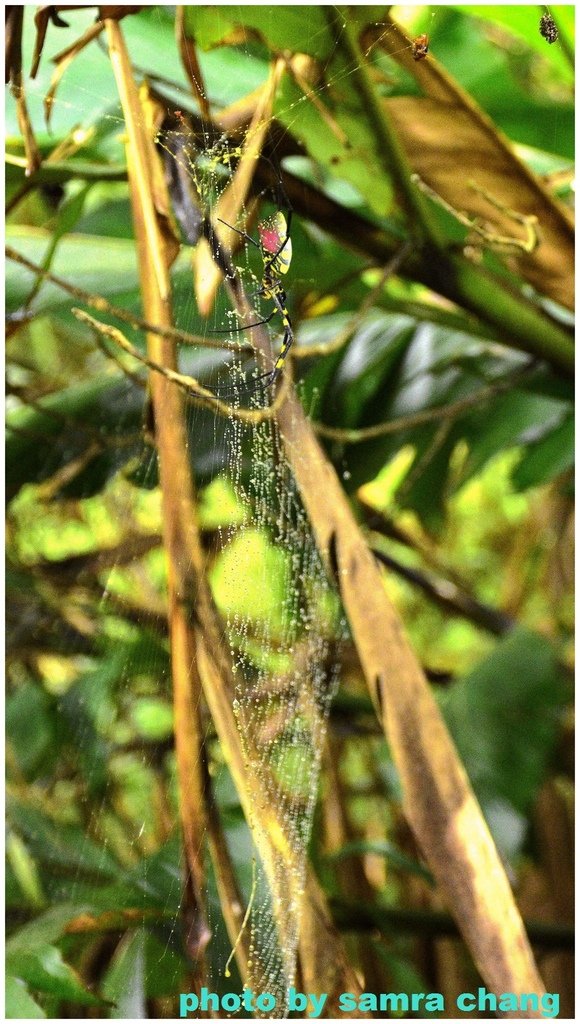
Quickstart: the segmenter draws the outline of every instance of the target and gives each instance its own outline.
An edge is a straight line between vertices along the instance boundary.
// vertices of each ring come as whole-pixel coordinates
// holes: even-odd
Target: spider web
[[[346,634],[346,624],[334,590],[326,576],[274,422],[269,420],[248,429],[233,415],[228,419],[209,416],[219,463],[226,465],[219,484],[230,488],[236,511],[233,523],[218,521],[219,551],[210,570],[215,599],[224,616],[235,681],[233,708],[250,778],[254,781],[256,807],[248,822],[253,843],[256,872],[253,884],[246,887],[246,899],[251,908],[249,923],[251,957],[247,982],[256,993],[271,992],[277,999],[276,1015],[284,1015],[288,988],[295,980],[297,947],[305,881],[307,848],[311,833],[329,709],[338,684],[340,645]],[[90,89],[91,74],[77,62],[68,69],[69,87],[56,95],[52,115],[55,133],[87,120],[111,129],[111,147],[125,125],[114,107],[115,88]],[[205,149],[195,155],[203,169],[194,173],[194,158],[189,165],[201,200],[210,211],[228,182],[228,143],[207,141]],[[144,40],[131,18],[122,23],[135,64],[156,71],[154,32]],[[236,356],[228,362],[226,379],[232,383],[234,407],[248,400],[243,387],[248,378],[247,360]],[[261,807],[272,807],[290,858],[278,855],[271,835],[265,834]],[[246,245],[236,256],[236,270],[250,291],[256,282],[255,256]],[[213,328],[224,327],[224,335],[245,342],[234,315],[223,307],[215,315]],[[27,95],[34,124],[40,124],[38,105],[48,85],[42,74]],[[224,355],[186,354],[184,368],[219,367]],[[190,439],[208,428],[208,415],[189,405],[187,414]],[[306,98],[302,95],[279,114],[288,128],[300,117]],[[179,321],[189,327],[193,317],[193,301],[176,292]],[[245,92],[259,76],[252,47],[245,51]],[[102,62],[107,59],[93,45],[82,60],[95,63],[95,77],[103,83]],[[101,597],[104,603],[118,575],[114,565]],[[223,974],[232,944],[220,951],[219,971]],[[256,393],[248,401],[257,409],[264,404],[267,396]],[[142,462],[153,462],[153,453],[137,447]],[[124,485],[117,496],[118,508],[128,498]],[[239,82],[231,85],[232,94],[244,91]],[[173,89],[177,103],[182,92]],[[270,329],[275,336],[277,317]]]
[[[346,624],[333,587],[327,578],[275,424],[271,418],[247,430],[233,413],[225,422],[225,449],[229,453],[227,477],[244,520],[233,527],[219,529],[221,554],[211,573],[214,594],[225,616],[234,678],[233,710],[255,802],[248,821],[254,845],[254,880],[248,896],[250,949],[247,984],[255,994],[270,993],[276,998],[276,1015],[284,1015],[288,988],[295,981],[296,958],[306,871],[306,853],[311,832],[328,714],[338,683],[340,643],[346,634]],[[210,209],[220,198],[220,167],[230,161],[223,140],[201,153],[205,173],[190,169],[203,205]],[[252,383],[238,359],[228,367],[235,405],[248,400],[247,385]],[[248,246],[236,255],[236,272],[253,287],[260,283],[247,263],[252,254]],[[249,395],[250,406],[261,408],[268,399],[262,391],[256,391]],[[273,810],[278,835],[273,840],[263,808]],[[246,573],[250,581],[250,603],[243,591]]]

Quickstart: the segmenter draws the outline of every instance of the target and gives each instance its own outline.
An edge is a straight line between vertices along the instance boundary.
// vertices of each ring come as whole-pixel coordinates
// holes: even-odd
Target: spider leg
[[[291,324],[286,313],[281,312],[284,308],[280,302],[280,308],[275,309],[272,314],[279,313],[284,318],[285,328],[281,350],[272,369],[261,374],[242,389],[251,394],[259,390],[264,391],[274,384],[283,370],[288,354],[294,341],[294,337]],[[240,389],[224,391],[217,387],[212,388],[219,397],[230,397],[239,393],[242,388],[240,385]]]
[[[257,379],[257,387],[268,388],[277,380],[281,373],[294,340],[294,336],[290,322],[285,318],[286,327],[281,350],[277,358],[273,369],[262,374]]]
[[[236,330],[243,331],[269,323],[275,315],[279,312],[278,309],[274,309],[268,316],[263,319],[253,323],[238,327]],[[221,329],[207,329],[207,333],[226,333]]]
[[[217,218],[218,222],[223,224],[246,240],[248,242],[249,242],[261,251],[261,248],[258,242],[249,235],[248,233],[237,228],[220,218]]]

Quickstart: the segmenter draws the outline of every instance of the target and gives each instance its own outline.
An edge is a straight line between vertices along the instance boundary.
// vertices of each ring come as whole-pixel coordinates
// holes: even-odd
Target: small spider
[[[539,29],[541,36],[550,44],[552,44],[558,40],[558,29],[552,17],[548,12],[541,16]]]
[[[416,61],[423,59],[427,56],[429,49],[429,38],[427,34],[422,34],[413,39],[412,43],[413,55],[413,59]]]

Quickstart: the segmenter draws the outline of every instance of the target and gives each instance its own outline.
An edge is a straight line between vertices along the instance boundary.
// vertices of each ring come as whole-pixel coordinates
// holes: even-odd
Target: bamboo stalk
[[[182,394],[160,375],[152,375],[151,383],[163,510],[163,537],[168,563],[169,624],[175,717],[175,735],[182,827],[190,885],[186,945],[196,964],[196,985],[207,981],[203,953],[210,935],[206,919],[203,854],[206,823],[201,751],[200,680],[195,668],[195,643],[190,621],[191,595],[188,568],[194,547],[192,526],[195,501],[188,464]],[[170,288],[168,266],[170,251],[163,236],[154,202],[153,154],[120,25],[116,20],[106,20],[106,28],[110,53],[128,132],[127,152],[130,190],[137,246],[145,319],[163,328],[171,328]],[[149,356],[170,367],[175,367],[175,348],[171,340],[149,332],[147,339]]]

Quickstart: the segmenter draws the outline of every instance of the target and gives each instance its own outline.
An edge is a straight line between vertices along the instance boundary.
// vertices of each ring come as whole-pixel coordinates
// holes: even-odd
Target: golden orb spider
[[[275,362],[273,369],[260,375],[255,382],[253,390],[269,388],[276,381],[283,369],[285,362],[294,340],[293,329],[286,303],[286,295],[280,279],[282,275],[288,272],[292,257],[292,245],[290,235],[292,211],[289,207],[287,219],[280,210],[258,224],[259,243],[246,232],[239,229],[218,218],[219,222],[231,229],[260,251],[263,263],[262,276],[257,294],[262,298],[272,301],[274,307],[269,315],[239,329],[246,330],[269,323],[278,314],[281,318],[284,330],[281,350]]]

